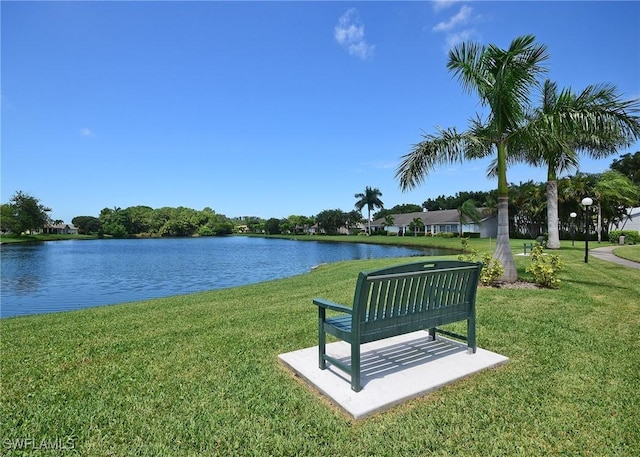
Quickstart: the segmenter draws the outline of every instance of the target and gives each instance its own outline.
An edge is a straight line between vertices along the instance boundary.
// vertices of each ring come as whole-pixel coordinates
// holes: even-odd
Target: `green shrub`
[[[504,273],[504,268],[501,263],[496,259],[494,259],[490,253],[484,253],[482,259],[483,266],[480,273],[480,283],[485,286],[494,285]],[[458,260],[472,262],[478,262],[478,251],[469,246],[469,238],[462,237],[461,242],[463,249],[463,253],[457,256]]]
[[[620,236],[625,236],[625,244],[637,244],[640,240],[640,233],[636,230],[613,230],[609,232],[609,241],[618,244]]]
[[[483,266],[480,275],[480,280],[481,284],[486,286],[493,285],[497,282],[499,278],[503,275],[505,270],[503,266],[500,261],[492,257],[491,253],[485,253],[482,258]]]
[[[562,263],[560,260],[558,255],[545,255],[541,246],[537,245],[533,249],[531,256],[531,264],[526,268],[526,272],[530,273],[533,277],[534,282],[544,287],[552,288],[556,288],[560,285],[560,280],[558,277],[558,273],[562,268]]]
[[[472,262],[476,262],[477,260],[478,251],[476,249],[469,247],[469,238],[463,236],[460,240],[462,245],[463,253],[457,256],[458,260]]]

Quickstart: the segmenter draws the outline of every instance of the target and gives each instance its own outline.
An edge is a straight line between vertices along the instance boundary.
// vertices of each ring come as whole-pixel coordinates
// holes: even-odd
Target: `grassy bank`
[[[43,234],[41,235],[23,235],[18,237],[8,235],[0,236],[0,243],[28,243],[48,241],[74,240],[75,239],[84,240],[97,239],[97,235],[83,235],[75,234],[77,235],[51,234]]]
[[[478,293],[478,345],[512,358],[508,365],[475,376],[361,422],[352,422],[278,364],[277,354],[317,344],[316,311],[310,301],[315,295],[349,304],[357,272],[416,258],[354,261],[326,265],[296,277],[237,288],[71,312],[0,320],[2,371],[0,442],[4,455],[18,455],[27,438],[36,444],[56,442],[67,449],[58,454],[178,456],[185,455],[343,456],[502,455],[640,455],[640,338],[640,271],[591,259],[587,265],[583,261],[584,245],[565,245],[559,253],[566,265],[560,290],[502,289],[481,288]],[[529,259],[519,255],[515,258],[522,277]],[[513,242],[514,252],[521,253],[521,243]]]
[[[629,260],[637,262],[640,262],[640,245],[630,245],[628,246],[623,246],[615,248],[613,252],[616,256]]]

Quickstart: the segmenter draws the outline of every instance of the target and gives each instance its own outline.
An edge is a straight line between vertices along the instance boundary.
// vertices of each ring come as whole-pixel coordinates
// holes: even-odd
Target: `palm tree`
[[[639,192],[637,187],[630,179],[619,172],[613,170],[609,170],[601,174],[593,190],[593,195],[597,205],[597,222],[596,229],[598,242],[601,242],[603,203],[609,207],[608,215],[608,228],[610,229],[612,225],[612,221],[616,216],[611,209],[616,208],[624,208],[632,206],[638,199]]]
[[[413,226],[414,236],[415,237],[417,236],[417,232],[420,231],[424,231],[425,225],[421,218],[417,217],[412,220],[411,225]]]
[[[522,130],[529,101],[529,92],[537,83],[537,76],[545,70],[541,65],[548,57],[545,46],[535,44],[535,36],[527,35],[514,39],[506,51],[494,45],[483,46],[473,43],[464,43],[452,49],[449,53],[448,69],[456,75],[466,91],[478,93],[482,105],[490,107],[490,113],[484,122],[478,114],[471,122],[468,131],[459,133],[455,128],[442,129],[435,135],[425,135],[424,140],[414,146],[411,152],[404,156],[396,172],[396,177],[400,182],[400,187],[404,190],[416,187],[436,165],[446,164],[465,159],[483,158],[496,153],[498,188],[498,228],[495,257],[506,269],[501,279],[510,282],[517,281],[517,274],[509,242],[508,189],[506,170],[510,143]]]
[[[371,211],[377,208],[382,209],[383,207],[383,202],[379,199],[383,195],[379,189],[366,186],[364,193],[358,193],[353,196],[358,199],[355,205],[356,210],[360,211],[366,206],[368,211],[368,215],[367,219],[368,223],[368,234],[371,235]]]
[[[387,214],[384,219],[384,223],[383,224],[385,228],[388,227],[393,226],[394,222],[395,222],[394,219],[393,215],[389,214]],[[388,229],[387,231],[387,237],[388,235]]]
[[[469,220],[469,219],[476,223],[478,223],[481,219],[481,213],[477,208],[473,199],[466,199],[461,205],[458,209],[459,218],[460,224],[460,236],[463,237],[463,224],[465,219]]]
[[[533,165],[547,166],[547,216],[548,248],[555,249],[560,248],[558,216],[558,176],[563,172],[578,168],[579,163],[578,152],[583,152],[593,158],[601,158],[615,153],[618,147],[630,146],[636,139],[640,138],[640,117],[632,114],[640,109],[638,100],[622,101],[612,85],[589,86],[578,95],[567,89],[558,93],[556,83],[546,80],[543,87],[541,105],[534,111],[529,124],[529,137],[523,137],[524,141],[522,145],[525,161]]]

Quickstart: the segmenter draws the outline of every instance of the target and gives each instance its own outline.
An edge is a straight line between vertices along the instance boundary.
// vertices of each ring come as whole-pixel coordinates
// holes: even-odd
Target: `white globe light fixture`
[[[588,250],[589,230],[589,226],[588,224],[589,220],[589,216],[590,206],[593,205],[593,199],[589,197],[582,198],[582,204],[585,208],[585,255],[584,262],[588,264]]]
[[[571,230],[572,246],[574,246],[575,238],[575,218],[577,217],[577,213],[573,212],[570,213],[571,223]]]

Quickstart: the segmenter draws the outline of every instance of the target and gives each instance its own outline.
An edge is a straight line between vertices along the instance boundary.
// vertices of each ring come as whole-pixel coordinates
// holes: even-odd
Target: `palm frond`
[[[473,42],[464,42],[449,51],[449,59],[447,65],[448,70],[452,72],[459,80],[465,92],[470,93],[478,93],[482,98],[481,94],[485,92],[487,87],[490,83],[483,61],[483,57],[485,53],[485,47]]]
[[[395,177],[399,181],[402,191],[414,188],[423,182],[429,173],[438,165],[460,162],[465,158],[474,158],[480,155],[480,149],[486,145],[468,133],[460,133],[454,128],[448,129],[438,129],[438,134],[431,134],[423,135],[423,141],[414,145],[411,151],[402,157],[401,162],[396,171]]]

